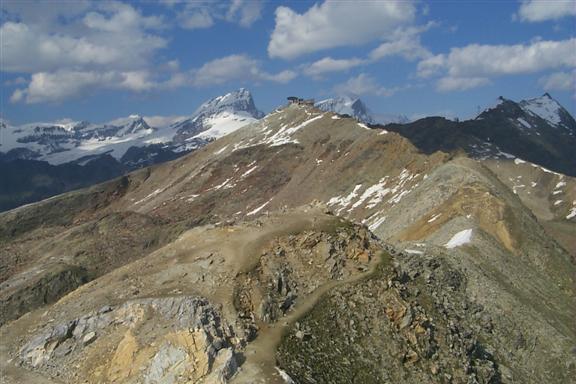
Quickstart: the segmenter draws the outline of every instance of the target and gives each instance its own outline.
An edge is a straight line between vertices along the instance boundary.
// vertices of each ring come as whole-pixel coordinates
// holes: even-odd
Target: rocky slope
[[[382,129],[369,129],[354,119],[306,106],[292,105],[277,111],[180,159],[134,172],[122,178],[89,189],[66,194],[0,215],[0,254],[2,277],[0,299],[5,315],[0,332],[0,361],[8,382],[181,382],[218,380],[244,383],[271,382],[326,383],[331,382],[537,383],[549,381],[567,384],[576,373],[574,317],[576,313],[575,265],[568,235],[576,230],[575,179],[518,158],[472,159],[462,153],[424,152],[401,135]],[[62,270],[82,271],[77,280],[57,279],[61,284],[45,283]]]

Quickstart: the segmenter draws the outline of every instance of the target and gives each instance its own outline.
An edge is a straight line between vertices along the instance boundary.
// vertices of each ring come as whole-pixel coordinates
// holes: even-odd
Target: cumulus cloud
[[[11,96],[11,102],[17,102],[24,101],[28,103],[55,102],[61,101],[76,95],[88,92],[95,89],[116,89],[140,92],[152,89],[155,85],[150,79],[150,74],[145,71],[131,71],[127,72],[107,71],[103,72],[95,71],[74,71],[62,70],[50,73],[42,72],[33,74],[27,88],[23,89],[16,89]]]
[[[402,27],[397,29],[387,37],[390,41],[382,43],[376,48],[371,51],[366,58],[360,58],[354,57],[350,58],[336,59],[328,56],[309,64],[300,66],[304,74],[316,78],[320,78],[325,74],[345,71],[363,65],[371,64],[387,57],[395,56],[399,56],[409,61],[420,59],[428,58],[432,56],[431,52],[423,46],[420,41],[420,34],[439,24],[435,22],[430,22],[425,25],[419,26]]]
[[[532,22],[540,22],[550,20],[556,20],[568,16],[576,16],[576,5],[573,0],[556,0],[552,1],[536,0],[526,0],[521,3],[520,8],[516,17],[523,21]]]
[[[478,77],[473,77],[469,78],[465,77],[453,77],[447,76],[439,79],[437,85],[437,89],[442,92],[457,91],[461,91],[475,88],[489,84],[490,80],[486,78]]]
[[[576,67],[576,38],[559,41],[536,41],[526,45],[482,45],[474,44],[459,48],[452,48],[449,54],[442,54],[429,57],[419,62],[418,67],[418,73],[420,77],[430,77],[436,75],[443,76],[438,85],[438,89],[444,91],[468,89],[488,84],[490,79],[497,76],[535,73],[546,70],[562,68],[571,68]]]
[[[87,14],[82,20],[67,31],[62,31],[55,27],[49,30],[45,25],[29,24],[25,21],[7,21],[0,28],[0,46],[2,53],[0,60],[2,70],[8,72],[31,73],[43,71],[51,71],[64,68],[83,68],[126,69],[143,66],[156,51],[166,46],[166,40],[159,36],[147,33],[147,29],[159,27],[161,22],[159,18],[143,16],[129,5],[113,3]]]
[[[20,76],[13,79],[6,80],[4,83],[5,86],[10,86],[23,85],[28,83],[28,82],[24,77]]]
[[[244,27],[248,27],[261,18],[264,3],[260,0],[232,0],[232,1],[226,15],[226,19],[230,21],[237,20],[238,24]]]
[[[335,93],[343,95],[353,95],[357,96],[366,95],[370,95],[383,96],[387,97],[391,96],[401,89],[397,87],[391,88],[387,88],[380,85],[378,83],[374,78],[366,74],[362,73],[357,76],[352,77],[345,82],[337,85],[333,88]]]
[[[182,28],[191,29],[195,29],[208,28],[213,26],[217,20],[224,20],[229,22],[236,23],[243,27],[249,27],[261,17],[264,4],[263,0],[233,0],[229,2],[208,0],[182,1],[163,0],[162,3],[175,10],[179,24]]]
[[[4,85],[17,87],[11,94],[10,101],[28,103],[57,102],[103,90],[119,90],[137,93],[186,87],[199,87],[236,81],[270,82],[285,83],[297,76],[296,72],[287,70],[274,73],[266,72],[259,61],[245,55],[233,55],[211,61],[198,68],[190,70],[182,69],[178,60],[166,58],[159,62],[159,52],[169,44],[162,33],[167,27],[164,17],[146,15],[128,3],[109,1],[103,2],[78,0],[74,2],[54,0],[46,7],[47,2],[30,0],[26,2],[2,2],[1,11],[5,21],[0,27],[0,63],[2,71],[26,75]],[[261,0],[234,0],[230,2],[206,1],[176,1],[164,0],[165,5],[173,8],[181,23],[190,28],[208,27],[218,20],[226,20],[247,27],[260,18],[263,4]],[[40,12],[45,12],[44,19]]]
[[[246,55],[231,55],[222,58],[216,59],[206,63],[201,67],[193,72],[193,76],[192,83],[197,86],[205,86],[217,84],[221,84],[232,81],[270,81],[282,83],[288,82],[297,76],[295,72],[291,71],[283,71],[275,74],[271,74],[262,70],[261,65],[258,61]]]
[[[281,6],[276,9],[275,27],[268,46],[268,53],[270,57],[276,58],[291,59],[309,53],[332,48],[362,44],[377,39],[386,40],[398,27],[412,23],[416,14],[415,4],[411,1],[388,1],[366,2],[359,6],[355,3],[327,0],[320,5],[316,4],[304,13],[300,14],[287,7]]]
[[[167,40],[161,36],[160,31],[165,28],[163,17],[145,15],[129,4],[113,1],[100,2],[72,1],[50,1],[2,2],[2,11],[6,21],[0,27],[0,66],[4,72],[26,74],[29,80],[12,85],[26,85],[13,91],[10,101],[33,103],[59,101],[100,89],[116,89],[143,92],[153,89],[159,84],[152,79],[151,70],[157,53],[167,45]]]
[[[16,89],[12,94],[10,98],[10,102],[15,103],[19,102],[23,100],[25,96],[25,91],[21,89]]]
[[[395,56],[399,56],[409,61],[427,58],[432,56],[431,52],[421,44],[420,38],[420,34],[439,25],[435,22],[430,22],[425,25],[417,27],[413,26],[412,27],[400,28],[394,31],[389,41],[383,43],[369,53],[370,60],[378,60],[386,57]]]
[[[209,2],[197,2],[193,3],[187,3],[183,9],[177,13],[177,19],[181,28],[192,29],[200,29],[212,27],[215,23],[211,6]]]
[[[558,72],[550,74],[539,79],[539,84],[546,90],[554,90],[567,91],[576,90],[576,69],[571,71],[563,72]]]
[[[163,28],[164,24],[162,17],[158,16],[145,16],[130,5],[118,2],[103,2],[97,4],[96,11],[88,12],[83,19],[84,24],[90,29],[116,33],[124,33],[128,31]]]
[[[344,71],[358,66],[363,64],[367,61],[358,58],[342,59],[334,59],[330,57],[326,57],[304,67],[303,73],[310,76],[317,77],[327,73]]]

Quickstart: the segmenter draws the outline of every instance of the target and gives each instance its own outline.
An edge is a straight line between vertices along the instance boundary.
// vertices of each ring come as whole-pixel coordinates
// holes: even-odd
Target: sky
[[[502,96],[516,101],[536,97],[548,92],[576,116],[576,0],[390,1],[382,0],[290,1],[233,0],[229,1],[201,0],[94,1],[90,0],[1,0],[0,5],[0,117],[14,124],[65,119],[102,122],[133,114],[153,117],[159,123],[165,117],[190,115],[204,101],[242,87],[250,90],[259,109],[268,112],[285,103],[286,97],[292,95],[319,100],[340,95],[360,96],[374,113],[405,115],[412,118],[436,115],[469,119]]]

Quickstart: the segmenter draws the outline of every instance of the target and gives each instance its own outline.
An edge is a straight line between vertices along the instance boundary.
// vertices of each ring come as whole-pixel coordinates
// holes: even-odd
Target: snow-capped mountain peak
[[[562,123],[562,112],[564,109],[560,104],[547,93],[546,93],[540,97],[528,100],[524,100],[519,103],[520,107],[527,113],[537,116],[545,120],[552,125],[557,126]]]
[[[247,124],[263,117],[264,113],[258,110],[255,105],[251,94],[247,89],[241,88],[233,92],[213,98],[204,103],[188,118],[177,122],[172,125],[172,129],[176,130],[177,134],[175,138],[177,142],[189,141],[195,138],[206,140],[212,140],[226,135]]]
[[[153,145],[162,150],[177,153],[186,152],[204,145],[208,142],[231,132],[262,117],[264,114],[256,108],[251,94],[248,90],[242,88],[233,92],[213,98],[201,105],[191,116],[166,126],[152,127],[139,113],[100,124],[63,119],[52,122],[42,122],[13,126],[3,119],[0,122],[0,153],[9,154],[8,158],[25,158],[43,160],[55,165],[87,158],[93,158],[107,153],[120,161],[131,147],[144,148]],[[150,149],[150,159],[154,156],[155,149]]]
[[[349,115],[362,122],[368,124],[408,123],[409,119],[405,115],[386,114],[373,114],[363,101],[360,98],[347,96],[340,96],[328,99],[316,103],[316,107],[324,111],[328,111],[344,115]]]
[[[244,88],[241,88],[237,90],[221,96],[215,97],[202,104],[194,113],[192,117],[198,117],[202,115],[214,115],[224,111],[234,113],[245,113],[257,119],[263,117],[264,113],[258,110],[255,105],[250,91]]]
[[[139,115],[131,115],[126,118],[122,118],[114,120],[106,124],[106,126],[121,127],[116,134],[116,136],[123,136],[129,134],[145,133],[147,134],[151,133],[154,129],[148,125],[144,118]]]
[[[375,121],[370,112],[361,99],[348,96],[338,96],[340,97],[331,98],[317,102],[316,107],[324,111],[328,111],[336,113],[349,115],[364,123],[373,124]]]
[[[525,134],[531,134],[540,135],[543,129],[549,129],[556,130],[560,127],[560,133],[567,134],[572,136],[576,135],[576,122],[567,110],[551,96],[547,92],[543,95],[536,98],[524,100],[518,102],[500,97],[495,105],[487,108],[475,118],[478,120],[500,118],[509,119],[514,122],[518,129]]]

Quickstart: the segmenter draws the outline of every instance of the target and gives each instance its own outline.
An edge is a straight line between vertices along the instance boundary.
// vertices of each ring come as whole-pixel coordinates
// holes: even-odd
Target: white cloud
[[[309,76],[320,78],[325,73],[345,71],[358,66],[375,62],[386,57],[395,56],[399,56],[410,61],[431,57],[432,55],[426,48],[421,45],[420,38],[420,34],[439,24],[436,22],[430,22],[425,25],[405,27],[398,28],[386,37],[391,41],[384,42],[370,52],[366,59],[356,58],[356,57],[345,59],[334,59],[331,57],[325,57],[311,64],[303,66],[303,73]]]
[[[174,116],[145,116],[143,117],[144,119],[150,126],[155,127],[165,127],[182,120],[186,118],[186,116],[172,115]]]
[[[68,29],[64,29],[59,25],[49,25],[31,23],[23,19],[17,22],[7,21],[0,28],[0,48],[2,52],[0,56],[0,65],[3,71],[25,73],[53,71],[67,68],[84,69],[128,70],[145,66],[156,51],[166,46],[167,42],[164,38],[147,32],[147,30],[161,28],[161,18],[143,16],[129,5],[116,3],[97,3],[97,8],[69,25]]]
[[[261,18],[264,4],[263,0],[232,0],[230,6],[226,15],[226,19],[230,21],[238,20],[239,24],[244,27],[248,27]]]
[[[309,65],[305,66],[303,70],[304,74],[315,77],[319,76],[326,73],[344,71],[360,65],[361,65],[367,61],[358,58],[344,59],[334,59],[330,57],[325,57]]]
[[[382,59],[382,58],[390,56],[400,56],[411,61],[424,58],[431,56],[431,54],[427,49],[422,46],[418,40],[406,38],[400,38],[400,39],[390,42],[383,43],[377,48],[370,52],[370,58],[374,60]]]
[[[83,1],[53,1],[2,2],[2,11],[7,21],[0,26],[0,66],[4,72],[31,74],[30,80],[26,86],[15,90],[10,98],[12,102],[36,103],[57,101],[103,89],[127,90],[133,92],[144,92],[160,87],[173,86],[167,81],[157,81],[151,72],[156,54],[167,45],[167,41],[157,33],[165,27],[163,17],[144,15],[130,4],[114,1],[91,2]],[[178,61],[169,61],[166,68],[177,71]]]
[[[16,89],[12,95],[11,102],[27,101],[25,103],[57,102],[91,90],[102,89],[113,89],[128,90],[138,92],[146,91],[151,89],[156,86],[150,79],[149,73],[145,71],[132,71],[124,72],[108,71],[104,72],[92,71],[73,71],[63,70],[51,73],[43,72],[33,74],[27,88],[23,89]]]
[[[125,89],[137,92],[149,91],[157,87],[157,83],[150,79],[150,73],[147,71],[131,71],[127,72],[124,72],[119,75],[121,80],[117,85],[120,89]]]
[[[470,89],[475,88],[489,84],[490,80],[486,78],[478,77],[469,78],[463,77],[452,77],[448,76],[440,79],[437,83],[437,89],[442,92],[457,91],[461,91]]]
[[[291,70],[285,70],[274,74],[270,74],[266,72],[260,71],[255,79],[257,81],[260,79],[273,82],[285,84],[289,82],[298,76],[296,72]]]
[[[527,74],[540,72],[545,70],[563,68],[571,68],[576,67],[576,38],[560,41],[535,41],[526,45],[482,45],[474,44],[459,48],[452,48],[449,54],[442,54],[430,57],[419,62],[418,67],[418,73],[420,77],[428,77],[436,75],[443,76],[438,85],[438,89],[444,91],[468,89],[488,84],[490,79],[497,76]]]
[[[232,55],[217,59],[206,63],[200,68],[194,71],[192,83],[196,86],[206,86],[216,84],[221,84],[232,81],[270,81],[284,83],[288,82],[296,77],[296,73],[292,71],[285,71],[275,74],[268,73],[262,70],[260,63],[256,60],[245,55]]]
[[[391,96],[401,89],[397,87],[387,88],[379,85],[375,79],[367,74],[362,73],[355,77],[352,77],[345,82],[337,85],[334,88],[334,92],[338,94],[360,96],[362,95]]]
[[[180,68],[180,64],[179,60],[175,59],[176,60],[171,60],[167,62],[163,65],[163,68],[169,71],[178,71]]]
[[[416,11],[413,1],[381,1],[357,3],[327,0],[320,5],[316,4],[304,13],[299,14],[287,7],[281,6],[276,9],[276,24],[269,43],[268,50],[269,56],[275,58],[291,59],[309,53],[331,48],[362,44],[375,39],[385,39],[400,26],[411,24],[414,19]]]
[[[24,91],[21,89],[16,89],[13,93],[10,98],[10,102],[15,103],[19,102],[23,100],[25,96],[25,91]]]
[[[7,80],[4,83],[5,86],[11,86],[27,84],[28,81],[23,77],[19,76],[19,77],[13,79]]]
[[[538,22],[550,20],[556,20],[568,16],[576,16],[576,5],[573,0],[555,0],[551,1],[537,0],[528,0],[522,2],[519,10],[517,16],[521,21]]]
[[[119,33],[142,29],[151,29],[162,28],[164,25],[163,19],[158,16],[144,16],[131,5],[117,2],[104,2],[98,4],[97,11],[88,12],[83,19],[84,24],[89,28],[108,32]]]
[[[189,4],[195,6],[187,6],[181,11],[177,14],[177,18],[182,28],[191,29],[200,29],[212,27],[214,24],[214,20],[212,16],[210,8],[196,4],[193,3]]]
[[[568,72],[558,72],[550,74],[539,79],[539,84],[546,90],[558,90],[565,91],[576,90],[576,70]]]
[[[182,28],[193,29],[208,28],[213,26],[217,20],[224,20],[230,22],[236,23],[243,27],[249,27],[255,22],[261,18],[264,4],[263,0],[233,0],[229,2],[208,0],[182,1],[178,1],[164,0],[163,3],[176,11],[177,19]]]
[[[430,29],[439,25],[437,22],[430,22],[423,26],[400,28],[394,31],[388,42],[385,42],[370,52],[369,57],[373,60],[377,60],[391,56],[400,56],[407,60],[411,61],[419,59],[423,59],[432,56],[429,50],[422,46],[420,39],[420,34]]]

